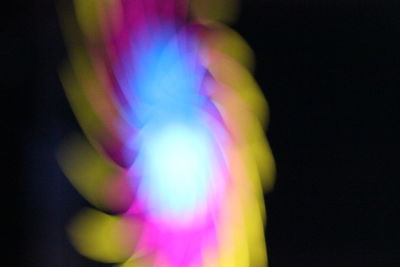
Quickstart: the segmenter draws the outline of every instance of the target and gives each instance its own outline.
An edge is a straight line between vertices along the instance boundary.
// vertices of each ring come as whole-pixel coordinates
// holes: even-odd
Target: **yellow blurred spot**
[[[95,0],[74,0],[77,19],[80,25],[82,30],[89,39],[93,39],[97,38],[98,34],[100,33],[99,6],[103,1]]]
[[[80,137],[74,136],[64,143],[58,155],[58,160],[63,171],[77,190],[90,202],[98,208],[108,208],[104,193],[104,187],[109,184],[115,174],[119,171],[117,167],[104,158]]]
[[[73,245],[81,254],[89,258],[100,262],[111,263],[123,262],[131,256],[134,243],[134,233],[130,232],[122,222],[122,219],[119,217],[107,215],[101,212],[90,209],[86,209],[76,216],[68,228],[69,235]]]
[[[235,22],[238,16],[239,6],[239,0],[191,0],[191,10],[194,16],[199,19],[204,20],[209,20],[222,22],[228,24]]]
[[[214,52],[216,51],[221,54],[221,53],[233,59],[246,68],[250,71],[253,71],[254,67],[254,56],[253,52],[247,43],[238,33],[222,24],[214,22],[207,22],[207,26],[209,27],[210,31],[205,37],[207,43],[207,47],[211,48]]]

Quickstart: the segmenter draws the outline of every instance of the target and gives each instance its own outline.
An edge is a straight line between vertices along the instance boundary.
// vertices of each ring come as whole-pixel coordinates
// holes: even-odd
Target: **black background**
[[[267,133],[277,164],[277,180],[274,190],[266,195],[268,218],[266,233],[270,266],[400,266],[399,171],[399,140],[400,0],[243,0],[240,18],[234,27],[249,43],[256,55],[256,67],[255,76],[270,104],[271,118]],[[1,72],[3,109],[2,132],[6,134],[2,151],[6,170],[2,190],[9,198],[3,204],[4,210],[6,257],[1,266],[103,266],[82,257],[74,251],[65,236],[64,225],[82,206],[88,205],[75,191],[60,171],[55,158],[57,149],[68,134],[79,129],[66,100],[58,76],[58,69],[66,55],[56,10],[56,2],[52,0],[20,1],[12,1],[10,11],[4,10],[1,49],[3,67]]]

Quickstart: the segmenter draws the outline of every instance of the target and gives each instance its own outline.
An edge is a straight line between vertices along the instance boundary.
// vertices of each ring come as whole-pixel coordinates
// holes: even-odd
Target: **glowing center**
[[[209,187],[212,156],[210,149],[210,141],[205,130],[198,126],[177,124],[172,124],[154,131],[152,134],[147,133],[141,151],[140,160],[143,170],[143,176],[139,191],[139,196],[144,199],[148,206],[150,213],[158,218],[171,221],[190,219],[201,209],[207,199]]]

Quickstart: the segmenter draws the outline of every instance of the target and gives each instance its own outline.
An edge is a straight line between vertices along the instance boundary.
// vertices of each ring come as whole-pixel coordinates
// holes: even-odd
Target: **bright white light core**
[[[146,133],[146,137],[142,144],[140,156],[140,162],[142,165],[143,175],[139,190],[139,196],[144,199],[148,206],[152,215],[164,219],[175,221],[190,220],[206,203],[210,188],[210,179],[212,159],[212,149],[208,134],[204,129],[198,125],[191,124],[187,125],[181,124],[170,124],[152,131],[152,133]]]

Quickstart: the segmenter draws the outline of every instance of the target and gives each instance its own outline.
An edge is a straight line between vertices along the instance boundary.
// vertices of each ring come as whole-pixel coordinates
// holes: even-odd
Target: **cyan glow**
[[[209,196],[210,181],[210,177],[213,159],[209,137],[205,130],[199,124],[185,124],[181,121],[179,123],[173,122],[165,124],[161,127],[156,127],[150,131],[146,131],[145,139],[142,140],[142,144],[138,160],[139,167],[143,172],[141,182],[139,188],[139,197],[145,203],[153,217],[157,219],[166,220],[175,224],[187,220],[191,220],[206,202]]]

